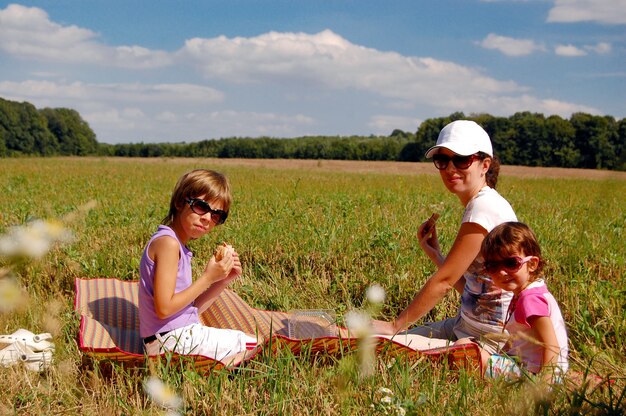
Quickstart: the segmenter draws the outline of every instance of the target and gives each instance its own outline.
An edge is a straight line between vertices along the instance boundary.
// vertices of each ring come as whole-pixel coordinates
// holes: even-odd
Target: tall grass
[[[266,309],[333,308],[339,316],[352,307],[361,306],[366,288],[376,282],[387,290],[387,300],[379,318],[394,316],[405,306],[434,269],[416,243],[417,226],[435,210],[441,214],[438,224],[443,251],[449,250],[459,224],[462,209],[457,199],[445,190],[436,174],[411,176],[326,172],[316,169],[282,171],[265,168],[222,166],[218,160],[4,159],[0,164],[0,232],[30,219],[58,217],[93,199],[99,204],[85,219],[71,225],[79,240],[51,252],[43,261],[21,266],[17,272],[30,297],[26,308],[0,317],[0,332],[10,333],[21,327],[37,332],[53,330],[57,347],[53,368],[42,374],[28,373],[17,367],[0,369],[0,413],[152,414],[160,410],[143,395],[142,380],[154,372],[178,390],[185,400],[184,411],[193,414],[338,414],[399,412],[399,406],[409,414],[580,414],[620,414],[626,407],[625,388],[626,282],[626,181],[611,180],[500,178],[499,191],[512,203],[520,220],[529,224],[537,234],[549,264],[546,274],[548,286],[559,302],[568,325],[573,369],[615,379],[611,386],[591,391],[555,387],[548,396],[532,382],[511,383],[479,379],[476,374],[452,371],[417,359],[380,357],[374,377],[361,378],[353,366],[354,357],[294,356],[288,351],[261,355],[234,372],[218,371],[202,376],[186,368],[113,368],[105,372],[82,356],[76,345],[77,319],[72,310],[73,282],[76,277],[114,277],[136,280],[142,248],[166,213],[171,191],[179,175],[195,167],[213,168],[228,174],[234,189],[234,202],[227,224],[192,245],[197,272],[220,241],[228,241],[239,251],[245,272],[232,288],[253,306]],[[459,299],[452,293],[430,313],[426,319],[441,319],[455,314]],[[393,390],[392,405],[381,401],[380,386]],[[59,324],[51,327],[51,314]]]

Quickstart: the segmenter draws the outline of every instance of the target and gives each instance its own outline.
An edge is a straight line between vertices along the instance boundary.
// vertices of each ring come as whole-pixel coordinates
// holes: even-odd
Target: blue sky
[[[626,0],[494,0],[486,1],[380,0],[301,0],[158,1],[101,0],[44,0],[13,3],[0,0],[0,98],[30,102],[39,107],[66,107],[76,109],[94,130],[100,143],[187,141],[238,136],[296,137],[306,135],[386,135],[397,129],[414,132],[426,118],[445,116],[457,111],[507,116],[523,110],[568,118],[575,111],[626,118]]]

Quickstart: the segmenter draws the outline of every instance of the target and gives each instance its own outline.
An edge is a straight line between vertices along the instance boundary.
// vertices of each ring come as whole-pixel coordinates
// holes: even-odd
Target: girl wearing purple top
[[[193,255],[187,246],[187,242],[201,237],[226,220],[232,199],[229,182],[224,175],[210,170],[198,169],[187,173],[178,180],[171,198],[169,213],[146,245],[140,264],[139,307],[140,331],[148,355],[155,355],[168,351],[184,354],[201,355],[220,360],[245,350],[247,346],[256,344],[256,339],[236,330],[212,328],[200,324],[198,315],[209,307],[229,283],[241,275],[242,269],[238,254],[230,247],[219,261],[213,255],[197,280],[192,281],[191,259]]]

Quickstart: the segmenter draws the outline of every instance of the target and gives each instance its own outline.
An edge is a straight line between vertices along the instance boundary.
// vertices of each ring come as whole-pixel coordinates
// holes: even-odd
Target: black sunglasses
[[[185,202],[189,205],[192,211],[196,214],[202,216],[211,213],[211,218],[213,222],[217,225],[221,225],[227,220],[228,214],[226,211],[217,209],[212,209],[209,204],[205,201],[201,199],[197,198],[186,198]]]
[[[479,159],[479,155],[475,154],[467,156],[456,155],[454,156],[450,156],[443,154],[434,154],[433,157],[433,162],[436,168],[440,170],[444,170],[448,167],[450,160],[457,169],[463,170],[470,167],[474,161]]]
[[[499,261],[486,261],[484,264],[484,270],[489,274],[495,274],[502,270],[506,271],[508,273],[514,273],[520,270],[522,266],[533,258],[535,256],[528,256],[523,258],[518,256],[511,256],[513,257],[506,258]]]

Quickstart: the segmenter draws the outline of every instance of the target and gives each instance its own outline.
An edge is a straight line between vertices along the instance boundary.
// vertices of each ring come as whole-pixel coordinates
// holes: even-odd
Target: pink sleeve
[[[550,317],[549,305],[547,299],[541,294],[536,293],[520,297],[516,305],[514,315],[515,321],[530,328],[530,325],[527,320],[532,317]]]

